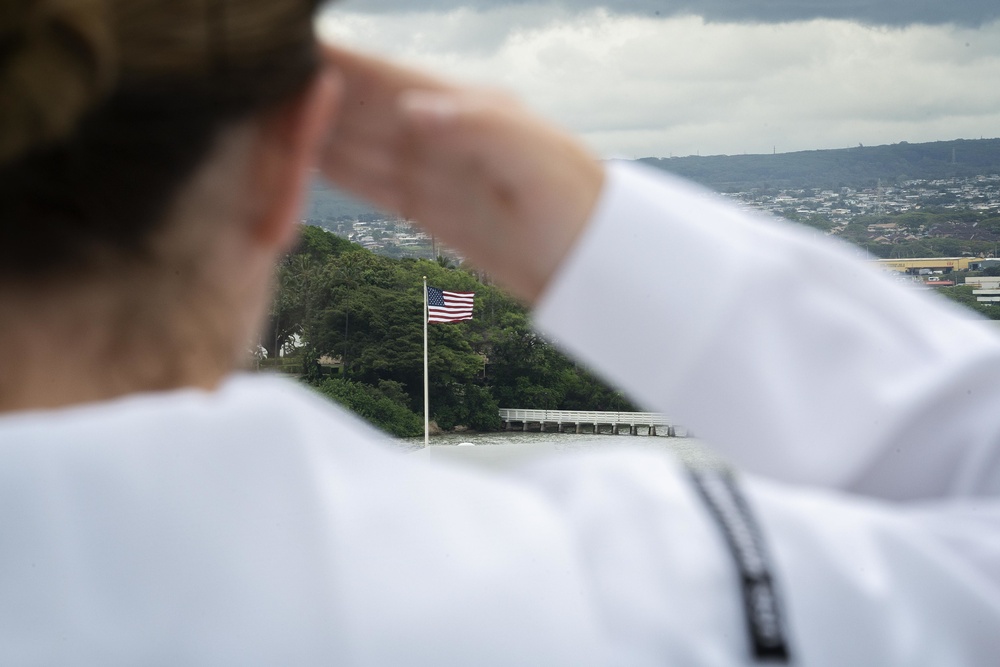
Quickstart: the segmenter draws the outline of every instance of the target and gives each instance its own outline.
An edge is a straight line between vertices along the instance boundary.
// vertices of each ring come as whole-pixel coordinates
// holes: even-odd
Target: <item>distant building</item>
[[[966,277],[966,284],[975,287],[973,294],[977,296],[977,301],[991,305],[1000,302],[1000,277]]]
[[[984,270],[989,268],[1000,267],[1000,259],[996,258],[984,258],[976,260],[976,266],[973,267],[973,270]]]
[[[921,270],[935,272],[949,273],[953,271],[978,270],[980,263],[985,261],[981,258],[969,257],[943,257],[940,258],[879,259],[875,261],[883,268],[909,274],[919,274]]]

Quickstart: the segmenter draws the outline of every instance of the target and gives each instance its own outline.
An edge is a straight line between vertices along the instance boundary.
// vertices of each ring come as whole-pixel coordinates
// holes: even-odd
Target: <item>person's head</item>
[[[310,158],[335,97],[334,86],[322,77],[312,22],[318,0],[0,0],[0,344],[31,346],[74,318],[80,353],[109,356],[95,362],[113,368],[131,355],[161,357],[138,378],[121,378],[105,395],[185,383],[192,362],[206,366],[207,376],[223,374],[265,307],[270,264],[290,238]],[[0,407],[13,390],[0,384]],[[70,340],[65,354],[77,354]],[[35,373],[29,364],[20,376]]]

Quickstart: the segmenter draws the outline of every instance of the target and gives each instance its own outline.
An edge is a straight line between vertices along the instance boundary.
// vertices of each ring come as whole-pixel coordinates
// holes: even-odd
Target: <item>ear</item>
[[[305,90],[260,121],[258,140],[252,167],[253,192],[256,203],[251,236],[256,243],[278,253],[286,251],[296,237],[297,225],[309,182],[313,178],[319,157],[339,111],[343,87],[342,76],[326,64]]]

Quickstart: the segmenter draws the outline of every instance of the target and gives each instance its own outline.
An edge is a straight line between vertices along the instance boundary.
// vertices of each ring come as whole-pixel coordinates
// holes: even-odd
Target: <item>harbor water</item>
[[[399,441],[402,446],[412,451],[412,455],[425,457],[433,461],[446,461],[463,463],[500,471],[525,464],[537,458],[547,456],[567,456],[586,451],[636,448],[673,453],[688,463],[698,466],[719,466],[724,462],[702,442],[694,438],[619,435],[524,432],[498,432],[494,433],[453,433],[431,436],[429,447],[423,448],[423,438],[412,438]]]

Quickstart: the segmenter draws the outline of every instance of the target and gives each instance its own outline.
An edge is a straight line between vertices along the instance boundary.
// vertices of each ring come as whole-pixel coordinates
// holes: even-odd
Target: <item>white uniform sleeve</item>
[[[556,276],[536,312],[536,324],[550,337],[646,405],[669,414],[746,469],[781,480],[835,487],[894,500],[1000,492],[1000,339],[984,325],[945,301],[924,295],[863,262],[855,250],[788,223],[747,214],[693,186],[658,172],[620,164],[610,166],[607,186],[591,224]]]
[[[1000,547],[996,535],[997,504],[973,503],[960,508],[907,506],[821,489],[810,489],[746,477],[739,482],[763,541],[763,565],[776,595],[779,633],[793,664],[811,667],[873,666],[884,667],[976,666],[993,663],[1000,652],[1000,590],[984,564],[1000,562]],[[747,584],[725,539],[724,522],[715,519],[682,467],[668,458],[642,452],[605,451],[570,460],[549,460],[526,471],[563,512],[578,541],[597,608],[623,665],[697,665],[730,666],[760,664],[753,659],[749,613],[743,596]],[[938,520],[947,525],[955,544],[935,524]]]
[[[789,224],[746,214],[685,182],[640,168],[614,164],[596,215],[549,288],[536,313],[536,324],[552,338],[648,406],[668,413],[746,469],[777,480],[748,478],[744,484],[771,556],[797,665],[977,665],[992,661],[1000,651],[1000,470],[1000,339],[953,306],[908,288],[861,261],[855,251]],[[726,543],[706,533],[712,514],[693,502],[690,483],[649,463],[617,476],[608,460],[588,474],[538,473],[576,526],[611,614],[628,628],[670,627],[648,633],[646,647],[669,664],[740,664],[748,655],[739,612],[740,585],[734,565],[725,568]],[[615,497],[633,507],[607,509]],[[687,489],[663,491],[657,484]]]

